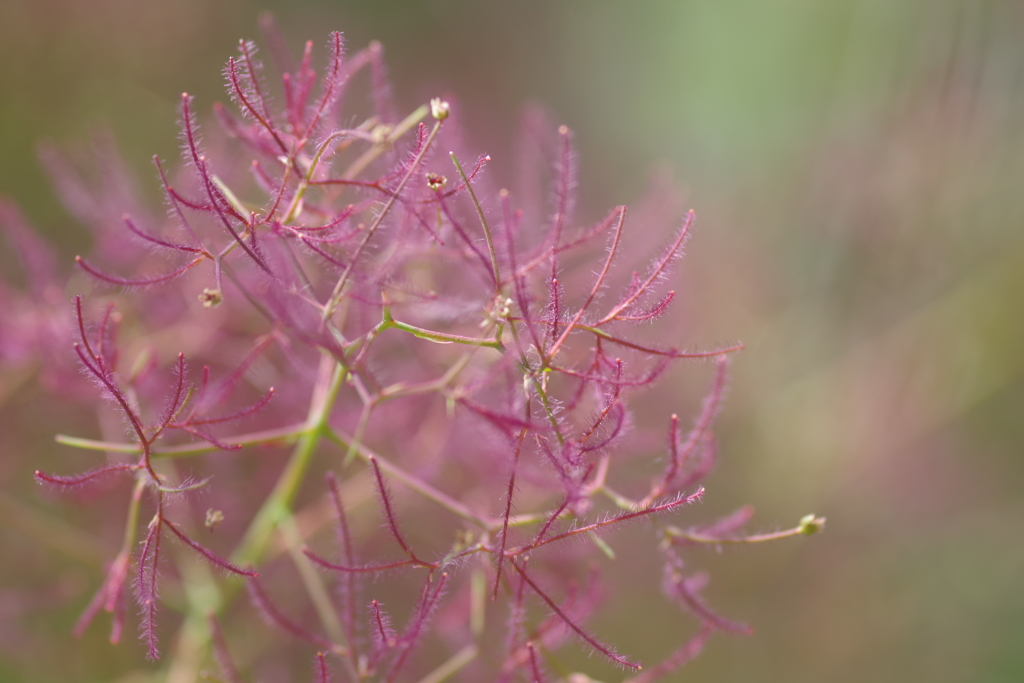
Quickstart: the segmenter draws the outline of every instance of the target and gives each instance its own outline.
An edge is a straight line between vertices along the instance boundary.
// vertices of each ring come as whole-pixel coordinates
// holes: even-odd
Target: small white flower
[[[430,103],[431,113],[436,120],[442,121],[448,117],[450,112],[450,107],[449,103],[438,98],[433,98]]]

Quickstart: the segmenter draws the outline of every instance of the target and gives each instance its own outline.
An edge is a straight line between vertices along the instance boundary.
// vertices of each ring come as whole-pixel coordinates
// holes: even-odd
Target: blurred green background
[[[0,4],[0,188],[70,257],[86,239],[56,201],[33,150],[40,139],[70,144],[109,129],[156,202],[149,156],[174,157],[177,95],[188,89],[203,112],[223,97],[219,70],[240,36],[258,38],[257,13],[272,9],[295,51],[307,37],[322,45],[329,30],[343,29],[351,49],[382,40],[402,111],[440,92],[456,94],[474,145],[492,154],[501,180],[523,103],[541,101],[575,131],[580,154],[582,215],[593,218],[614,203],[636,203],[653,173],[671,168],[700,222],[680,276],[690,344],[743,340],[721,429],[721,465],[709,484],[708,513],[751,501],[759,528],[789,527],[808,511],[829,517],[826,534],[700,558],[713,576],[709,597],[726,615],[749,620],[758,631],[752,638],[716,637],[701,658],[670,680],[798,682],[1024,681],[1024,232],[1024,3],[979,0],[669,0],[627,3],[610,0],[398,0],[267,1],[7,0]],[[68,628],[100,575],[34,539],[33,510],[79,508],[40,501],[23,449],[54,450],[47,425],[0,434],[5,463],[0,472],[0,681],[129,680],[142,655],[134,646],[108,652],[101,633],[85,640],[95,672],[69,673],[69,662],[82,662]],[[617,597],[596,630],[631,654],[650,661],[684,636],[679,619],[634,586]],[[691,393],[698,397],[706,374],[694,373]],[[665,617],[663,630],[636,627]],[[15,415],[20,398],[13,397],[2,408]]]

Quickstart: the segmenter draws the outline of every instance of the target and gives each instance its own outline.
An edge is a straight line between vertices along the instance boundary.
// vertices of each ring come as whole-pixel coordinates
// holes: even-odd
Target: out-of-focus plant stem
[[[233,555],[233,561],[244,566],[256,565],[264,554],[274,531],[280,528],[284,533],[289,551],[301,542],[291,509],[292,504],[321,438],[329,433],[329,416],[348,372],[331,356],[325,352],[321,358],[317,384],[314,389],[306,422],[290,459],[279,477],[276,485],[255,516],[240,545]],[[189,607],[181,633],[176,664],[168,678],[169,683],[196,679],[198,663],[202,661],[201,651],[208,647],[211,635],[207,621],[208,615],[224,608],[241,585],[237,580],[229,583],[215,597],[208,594],[210,588],[217,588],[203,579],[194,585],[186,579],[186,591],[189,596]],[[331,638],[344,648],[345,642],[336,613],[323,611],[326,593],[320,576],[310,577],[303,569],[304,558],[295,558],[306,587]]]
[[[329,432],[328,420],[330,413],[347,373],[331,355],[324,354],[321,360],[320,376],[311,404],[305,432],[301,434],[292,456],[279,478],[275,487],[254,518],[239,547],[233,555],[233,561],[243,565],[256,563],[262,555],[275,527],[291,514],[290,506],[300,485],[320,439]]]

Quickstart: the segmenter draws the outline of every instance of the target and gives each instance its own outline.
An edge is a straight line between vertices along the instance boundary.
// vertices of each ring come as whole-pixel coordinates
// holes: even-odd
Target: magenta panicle
[[[719,521],[699,522],[693,509],[716,457],[714,423],[725,397],[730,356],[741,344],[690,350],[673,341],[671,272],[695,226],[694,212],[686,213],[645,268],[622,270],[642,258],[631,235],[665,230],[620,206],[588,224],[575,203],[579,161],[569,128],[551,126],[537,109],[526,112],[519,172],[525,181],[514,191],[492,187],[489,155],[464,147],[460,108],[440,99],[396,116],[379,43],[348,56],[341,33],[332,33],[320,66],[310,42],[294,60],[269,15],[261,21],[280,80],[271,79],[253,42],[242,41],[222,72],[237,114],[221,104],[212,108],[223,134],[204,135],[205,119],[191,95],[180,95],[181,164],[154,160],[167,211],[148,212],[109,142],[96,145],[104,163],[90,182],[51,147],[44,156],[68,209],[96,231],[95,250],[75,260],[108,301],[98,314],[78,295],[71,325],[58,324],[62,280],[51,252],[8,204],[0,204],[0,220],[26,266],[26,290],[4,283],[0,361],[6,366],[33,358],[69,400],[88,395],[66,367],[68,343],[102,402],[82,400],[104,426],[105,441],[59,436],[62,443],[96,453],[82,474],[35,473],[38,481],[62,489],[86,488],[101,480],[132,480],[124,542],[74,631],[80,635],[101,610],[113,615],[112,642],[119,642],[126,620],[127,584],[133,583],[145,653],[157,660],[162,584],[174,585],[173,609],[186,612],[175,668],[212,666],[233,683],[271,659],[313,661],[313,681],[443,680],[463,670],[470,680],[555,680],[560,648],[573,642],[645,683],[665,675],[696,656],[714,631],[747,633],[750,627],[718,615],[700,594],[707,576],[687,570],[680,552],[801,535],[820,529],[825,520],[810,515],[797,529],[745,535],[749,506]],[[599,578],[629,523],[650,551],[634,571],[663,574],[662,590],[695,621],[694,634],[650,668],[618,652],[589,623],[612,586]],[[668,414],[665,445],[639,429],[635,403],[675,362],[711,360],[715,375],[689,430]],[[264,617],[265,630],[250,627],[253,608]],[[216,524],[202,525],[204,510],[217,510]],[[551,180],[547,203],[538,188],[542,177]],[[198,557],[222,573],[190,567]],[[236,600],[243,583],[253,606]],[[350,101],[365,89],[370,102]]]

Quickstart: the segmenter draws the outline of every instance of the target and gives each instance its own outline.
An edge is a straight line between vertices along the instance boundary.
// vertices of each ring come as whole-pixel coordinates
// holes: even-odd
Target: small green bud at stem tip
[[[816,533],[824,527],[826,519],[822,517],[817,517],[813,514],[809,514],[801,518],[798,527],[799,533],[806,535],[811,535]]]

